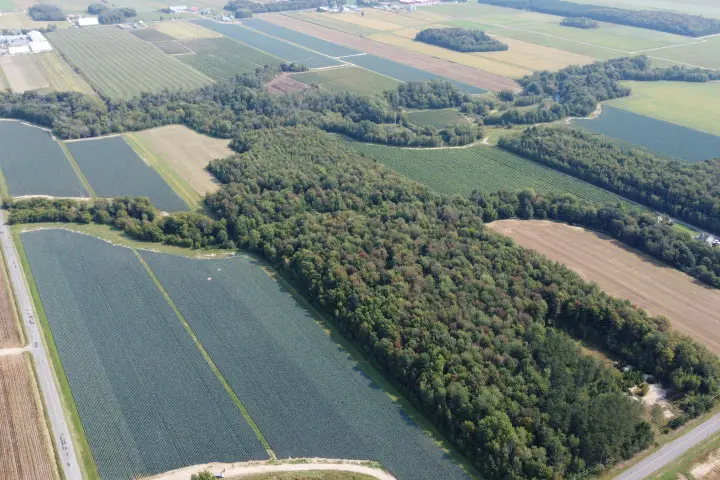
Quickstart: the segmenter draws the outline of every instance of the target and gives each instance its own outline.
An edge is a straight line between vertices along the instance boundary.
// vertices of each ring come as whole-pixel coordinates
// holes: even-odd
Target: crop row
[[[195,51],[196,55],[185,55],[177,58],[215,80],[227,79],[233,75],[252,72],[257,68],[264,65],[280,64],[282,60],[236,41],[224,37],[216,38],[192,40],[183,42],[186,46]]]

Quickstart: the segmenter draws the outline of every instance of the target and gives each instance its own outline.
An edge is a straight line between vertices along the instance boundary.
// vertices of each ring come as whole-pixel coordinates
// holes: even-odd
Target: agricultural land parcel
[[[293,75],[294,78],[306,84],[310,85],[315,84],[328,91],[340,93],[344,91],[351,91],[361,94],[369,95],[388,90],[397,88],[400,82],[389,77],[378,74],[368,70],[353,66],[299,73]]]
[[[3,56],[0,60],[0,79],[5,78],[7,85],[14,93],[22,93],[26,91],[33,90],[76,91],[88,94],[95,93],[85,80],[76,73],[61,57],[57,51],[28,55]]]
[[[35,195],[47,195],[61,197],[87,197],[88,193],[59,144],[54,140],[49,131],[12,121],[0,121],[0,167],[7,191],[12,196]]]
[[[14,297],[3,261],[2,256],[0,256],[0,348],[15,348],[22,347],[23,339],[21,333],[21,326],[18,318],[14,301]]]
[[[141,196],[150,198],[154,206],[160,210],[170,212],[187,210],[188,206],[168,185],[158,173],[149,165],[144,162],[122,137],[115,136],[108,138],[67,142],[66,146],[90,184],[97,196],[104,197],[115,197],[127,195],[133,197]]]
[[[221,36],[220,34],[214,31],[189,22],[181,21],[173,21],[169,22],[160,22],[153,24],[153,28],[175,39],[182,40],[188,40],[204,38],[216,38]]]
[[[554,260],[563,263],[578,273],[585,280],[595,282],[608,294],[630,300],[633,304],[645,308],[654,315],[663,315],[670,319],[673,328],[689,335],[716,353],[720,352],[720,292],[700,285],[689,276],[628,248],[605,236],[585,229],[548,221],[504,220],[489,224],[490,228],[514,239],[519,245],[536,250]]]
[[[22,354],[14,355],[0,356],[0,476],[4,479],[22,480],[55,479],[59,478],[55,457],[49,441],[50,437],[40,405],[40,394],[36,386],[30,358]]]
[[[594,119],[580,119],[573,121],[580,127],[637,145],[670,157],[674,157],[692,162],[705,160],[718,157],[720,153],[720,137],[682,126],[605,105],[601,115]]]
[[[682,12],[720,18],[720,5],[714,0],[573,0],[577,3],[581,3],[599,5],[607,5],[621,8],[636,9],[660,9],[678,11]]]
[[[133,251],[92,237],[63,230],[46,229],[22,233],[21,238],[40,296],[81,421],[101,477],[105,479],[132,478],[214,460],[224,462],[267,458],[266,451],[165,298]]]
[[[446,108],[448,109],[426,110],[421,110],[409,112],[407,115],[409,121],[417,125],[439,128],[443,128],[449,125],[464,124],[468,123],[470,120],[456,109]]]
[[[178,56],[179,60],[200,71],[204,74],[216,80],[225,80],[237,74],[254,72],[256,68],[266,65],[278,65],[284,62],[281,59],[226,37],[212,38],[189,40],[184,41],[183,45],[196,53],[194,54]]]
[[[227,140],[218,139],[200,134],[184,126],[173,125],[127,134],[128,138],[133,142],[147,160],[170,182],[176,185],[187,185],[200,196],[216,191],[219,186],[212,175],[205,169],[211,160],[230,156],[234,153],[229,149]],[[176,190],[181,189],[176,186]]]
[[[675,82],[634,82],[621,82],[632,89],[632,96],[613,100],[604,103],[611,106],[680,125],[714,135],[720,136],[720,82],[697,83]]]
[[[460,468],[379,388],[358,367],[278,283],[252,261],[243,257],[220,260],[202,260],[151,252],[141,252],[143,257],[213,360],[279,458],[314,457],[377,460],[400,480],[426,480],[467,478]]]
[[[419,149],[391,147],[355,142],[348,142],[351,147],[407,177],[442,193],[468,195],[474,190],[492,193],[502,190],[518,190],[530,187],[539,192],[569,193],[592,201],[616,203],[622,201],[620,197],[591,185],[531,161],[491,146],[481,145],[465,148],[437,149]]]
[[[158,92],[165,88],[172,89],[193,89],[209,84],[212,80],[124,30],[109,26],[67,30],[49,33],[48,38],[99,92],[113,98],[130,98],[145,92]]]

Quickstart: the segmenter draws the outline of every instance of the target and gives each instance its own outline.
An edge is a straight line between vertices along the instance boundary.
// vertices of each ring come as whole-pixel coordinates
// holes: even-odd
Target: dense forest
[[[720,288],[720,249],[713,247],[702,241],[693,239],[689,234],[675,230],[668,219],[659,219],[655,213],[622,205],[600,205],[568,195],[538,194],[530,190],[519,192],[499,192],[492,194],[474,192],[470,198],[483,208],[483,221],[489,222],[499,219],[515,218],[526,219],[548,219],[581,226],[607,234],[627,245],[644,252],[696,278],[706,284],[715,288]]]
[[[98,18],[99,23],[104,24],[117,24],[125,22],[129,18],[135,17],[137,14],[134,8],[120,8],[118,9],[111,9],[102,11],[99,15]]]
[[[567,17],[560,21],[560,25],[565,26],[578,28],[585,29],[590,29],[599,28],[600,24],[596,21],[589,18],[583,17]]]
[[[501,51],[509,50],[507,45],[489,36],[482,31],[477,29],[451,28],[436,28],[424,29],[416,34],[415,40],[429,44],[438,46],[461,52],[478,52]]]
[[[720,159],[694,163],[661,159],[641,150],[620,147],[607,138],[581,130],[561,127],[530,127],[519,136],[505,137],[500,140],[498,146],[599,186],[710,231],[720,234]]]
[[[63,21],[66,19],[64,14],[61,9],[57,6],[45,4],[37,4],[29,7],[28,13],[31,18],[36,21]]]
[[[563,0],[478,0],[479,3],[488,4],[568,17],[586,17],[594,20],[655,30],[682,35],[696,37],[716,34],[720,33],[720,20],[701,16],[661,10],[634,10],[603,6],[576,3]]]
[[[608,458],[626,458],[651,443],[654,431],[643,418],[640,405],[623,393],[633,382],[618,370],[582,353],[571,336],[608,351],[675,390],[691,413],[702,411],[704,399],[719,390],[720,367],[717,358],[689,339],[670,331],[668,322],[608,296],[567,269],[483,227],[483,218],[503,209],[485,198],[467,199],[437,195],[377,165],[345,147],[341,141],[314,128],[301,126],[249,131],[239,143],[241,154],[212,162],[209,169],[224,185],[205,201],[216,220],[194,212],[161,216],[146,199],[119,199],[88,204],[69,200],[28,199],[10,204],[10,222],[57,221],[110,223],[139,239],[196,247],[240,248],[257,253],[292,278],[307,297],[327,314],[343,333],[358,342],[380,370],[453,441],[488,479],[560,478],[580,472]]]
[[[319,7],[328,5],[328,0],[283,0],[272,2],[255,2],[248,0],[230,0],[223,9],[235,12],[237,11],[248,10],[252,13],[261,13],[287,11],[300,10],[315,9]],[[333,4],[342,4],[347,3],[343,0],[333,1]]]

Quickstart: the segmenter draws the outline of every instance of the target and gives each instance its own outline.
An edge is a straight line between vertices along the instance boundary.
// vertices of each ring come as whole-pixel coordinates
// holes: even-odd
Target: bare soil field
[[[720,450],[716,450],[709,455],[702,463],[694,466],[690,472],[695,479],[700,480],[716,480],[720,479]]]
[[[364,38],[280,14],[264,14],[261,19],[328,41],[356,49],[361,51],[417,68],[471,85],[494,91],[499,91],[505,89],[519,89],[518,84],[510,78],[454,63],[417,52],[409,51],[399,47]]]
[[[493,230],[511,237],[521,246],[535,250],[556,261],[563,263],[576,272],[585,280],[595,282],[607,293],[620,298],[624,298],[656,315],[664,315],[671,321],[673,328],[690,336],[720,355],[720,292],[703,286],[687,275],[628,248],[611,238],[582,228],[548,221],[502,220],[487,225]]]
[[[304,91],[310,87],[286,73],[283,73],[269,82],[266,87],[269,92],[275,94],[284,94]]]
[[[38,406],[39,396],[28,359],[23,355],[0,356],[0,477],[6,479],[21,480],[58,479],[57,467],[48,442],[49,435],[42,412]]]
[[[205,168],[211,160],[226,157],[234,153],[228,147],[228,140],[218,139],[200,134],[186,127],[178,125],[171,125],[147,130],[129,135],[154,157],[165,162],[201,196],[217,190],[218,185],[214,178]]]
[[[0,258],[0,348],[13,348],[22,346],[22,337],[19,329],[20,325],[17,319],[14,302],[5,269],[2,263],[2,258]]]
[[[49,82],[45,76],[45,72],[36,55],[15,55],[0,57],[0,67],[3,71],[8,82],[11,90],[16,93],[22,93],[26,91],[50,87]]]

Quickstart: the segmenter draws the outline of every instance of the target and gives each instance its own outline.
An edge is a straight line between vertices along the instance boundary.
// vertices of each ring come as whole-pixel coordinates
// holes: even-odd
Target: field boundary
[[[101,480],[85,431],[66,376],[38,290],[18,230],[12,229],[12,239],[14,244],[24,272],[23,279],[29,289],[36,313],[40,333],[43,337],[43,343],[48,350],[51,367],[56,383],[60,390],[66,418],[73,431],[72,440],[81,463],[83,477],[88,480]]]
[[[266,450],[271,460],[276,460],[277,456],[254,421],[245,407],[230,386],[190,326],[161,283],[143,257],[137,250],[132,249],[136,256],[168,303],[171,307],[187,332],[190,336],[220,382],[240,411],[242,415],[254,432],[257,438]]]
[[[10,301],[16,328],[19,334],[21,347],[24,347],[29,345],[30,338],[24,324],[20,318],[19,303],[10,278],[10,267],[4,251],[0,248],[0,255],[3,265],[1,281],[5,282],[8,289],[8,293]],[[9,225],[5,225],[4,228],[9,228]]]
[[[92,199],[98,198],[87,179],[64,142],[55,139],[54,141],[58,144],[68,160],[76,174]]]

